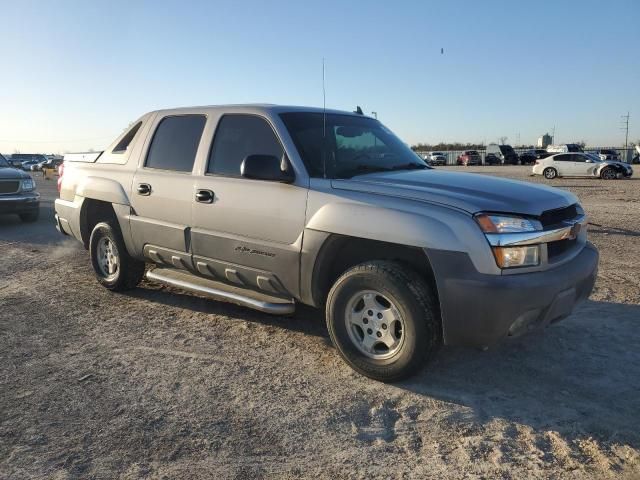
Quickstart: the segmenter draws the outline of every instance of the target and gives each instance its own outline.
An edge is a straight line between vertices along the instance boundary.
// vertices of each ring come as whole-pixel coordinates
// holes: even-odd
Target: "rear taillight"
[[[57,182],[57,188],[60,193],[64,167],[64,163],[63,163],[59,165],[58,170],[58,174],[59,176]]]

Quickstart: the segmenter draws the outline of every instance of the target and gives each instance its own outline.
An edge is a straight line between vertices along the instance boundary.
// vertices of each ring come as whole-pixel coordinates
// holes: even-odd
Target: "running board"
[[[226,301],[271,314],[280,315],[292,314],[295,310],[295,300],[276,297],[258,292],[247,290],[199,277],[186,272],[168,268],[157,268],[147,271],[146,278],[151,281],[157,282],[201,294],[217,300]]]

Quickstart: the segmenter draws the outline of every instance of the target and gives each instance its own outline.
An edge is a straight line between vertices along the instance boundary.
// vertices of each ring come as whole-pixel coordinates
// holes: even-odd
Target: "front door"
[[[136,172],[133,179],[131,200],[134,211],[130,218],[132,235],[136,251],[143,251],[146,257],[158,263],[166,263],[178,268],[191,268],[191,257],[188,246],[188,230],[191,224],[191,206],[194,193],[194,177],[192,173],[195,159],[206,121],[206,117],[202,115],[177,115],[157,119],[155,131],[142,164]]]
[[[279,139],[266,119],[257,115],[227,114],[219,120],[204,174],[196,177],[195,187],[197,196],[193,201],[191,239],[195,266],[201,274],[238,285],[280,295],[296,295],[299,287],[299,263],[306,209],[307,189],[303,184],[288,184],[243,178],[240,172],[241,163],[248,155],[257,154],[276,156],[286,162],[286,155]]]

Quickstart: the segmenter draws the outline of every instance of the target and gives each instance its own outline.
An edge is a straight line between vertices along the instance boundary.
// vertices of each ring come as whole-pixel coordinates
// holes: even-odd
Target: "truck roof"
[[[204,110],[231,112],[235,112],[273,114],[296,112],[321,113],[347,115],[371,118],[366,115],[362,115],[354,112],[331,109],[325,109],[317,107],[277,105],[273,104],[241,104],[211,105],[184,107],[156,110],[149,113],[158,113],[163,115],[172,114],[184,114],[200,112]]]

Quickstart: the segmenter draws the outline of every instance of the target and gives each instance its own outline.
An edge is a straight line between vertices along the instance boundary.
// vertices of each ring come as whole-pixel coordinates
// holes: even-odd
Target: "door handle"
[[[214,192],[210,190],[204,189],[198,189],[195,196],[197,202],[209,204],[213,203],[214,197]]]
[[[137,187],[137,193],[141,195],[147,196],[151,194],[151,185],[146,183],[139,183]]]

